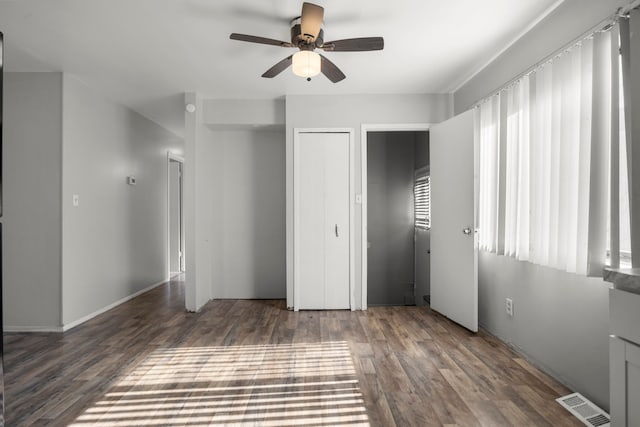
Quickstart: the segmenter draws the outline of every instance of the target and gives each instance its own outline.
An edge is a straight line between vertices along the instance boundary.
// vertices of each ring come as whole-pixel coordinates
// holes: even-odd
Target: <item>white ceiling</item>
[[[300,14],[302,0],[0,0],[0,30],[5,34],[5,66],[7,71],[63,71],[72,74],[117,102],[124,104],[179,134],[183,128],[183,92],[197,91],[208,98],[227,99],[260,99],[281,97],[286,94],[437,93],[451,92],[473,75],[532,25],[558,5],[562,0],[349,0],[317,0],[325,9],[325,40],[383,35],[386,49],[376,52],[331,52],[325,53],[348,77],[335,85],[321,75],[308,82],[287,70],[272,80],[259,76],[275,63],[294,52],[290,49],[229,40],[229,33],[236,32],[289,41],[289,20]]]

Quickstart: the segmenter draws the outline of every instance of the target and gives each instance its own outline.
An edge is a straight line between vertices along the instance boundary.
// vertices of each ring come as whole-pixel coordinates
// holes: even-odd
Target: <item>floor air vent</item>
[[[592,427],[610,427],[610,419],[608,414],[587,399],[579,393],[574,393],[556,399],[556,401],[586,425]]]

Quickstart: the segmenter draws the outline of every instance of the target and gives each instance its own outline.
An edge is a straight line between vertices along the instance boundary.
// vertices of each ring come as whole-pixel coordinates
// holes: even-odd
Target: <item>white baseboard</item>
[[[81,318],[62,326],[61,328],[61,332],[65,332],[101,314],[126,302],[169,281],[168,278],[153,284],[137,292],[119,300],[107,306],[100,309]]]
[[[37,333],[58,333],[63,332],[63,328],[60,326],[56,327],[48,326],[20,326],[4,325],[4,332]]]
[[[103,313],[134,298],[159,286],[170,280],[168,278],[153,284],[137,292],[119,300],[107,306],[81,318],[62,326],[22,326],[4,325],[4,332],[35,333],[59,333],[67,331]]]

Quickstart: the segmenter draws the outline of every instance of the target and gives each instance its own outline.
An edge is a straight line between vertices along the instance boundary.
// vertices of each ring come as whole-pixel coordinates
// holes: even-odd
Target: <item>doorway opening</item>
[[[184,159],[171,153],[168,153],[168,219],[168,268],[169,278],[185,272],[185,256],[184,249],[185,245],[184,230],[183,207],[183,175]]]
[[[379,126],[363,128],[363,146],[362,150],[364,205],[363,250],[363,308],[367,306],[422,305],[429,304],[430,291],[429,154],[429,135],[428,126],[409,126],[399,128]]]

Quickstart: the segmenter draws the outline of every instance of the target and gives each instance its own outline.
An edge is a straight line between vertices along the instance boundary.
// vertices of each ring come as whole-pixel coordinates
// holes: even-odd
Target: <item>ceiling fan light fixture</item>
[[[320,55],[312,51],[306,50],[302,50],[295,53],[292,58],[292,69],[294,74],[301,77],[309,78],[318,75],[321,71],[321,59]]]

